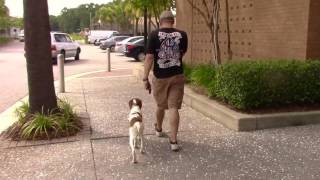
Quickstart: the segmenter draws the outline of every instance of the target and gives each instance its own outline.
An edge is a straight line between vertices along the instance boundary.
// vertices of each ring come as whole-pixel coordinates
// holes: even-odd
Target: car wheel
[[[78,47],[77,52],[75,58],[75,60],[80,60],[80,49]]]
[[[140,61],[144,61],[146,56],[144,52],[139,52],[137,56],[136,60]]]
[[[110,47],[110,52],[114,52],[115,50],[115,46],[110,46],[109,49]]]

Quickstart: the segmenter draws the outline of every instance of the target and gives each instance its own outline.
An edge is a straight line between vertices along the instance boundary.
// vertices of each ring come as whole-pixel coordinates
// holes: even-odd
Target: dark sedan
[[[127,43],[125,48],[124,53],[127,57],[131,57],[138,61],[143,61],[145,58],[144,40],[144,39],[141,39],[131,43]]]

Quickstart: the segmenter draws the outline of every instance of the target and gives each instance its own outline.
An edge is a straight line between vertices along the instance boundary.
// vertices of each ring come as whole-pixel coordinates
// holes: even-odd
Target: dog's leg
[[[136,160],[135,147],[134,146],[135,142],[134,138],[130,136],[130,140],[129,141],[131,149],[132,157],[132,163],[136,163],[137,161]]]
[[[137,148],[137,143],[138,139],[136,138],[135,137],[134,143],[134,147]]]
[[[144,137],[142,133],[140,136],[140,153],[144,153],[144,147],[143,142],[144,144]]]

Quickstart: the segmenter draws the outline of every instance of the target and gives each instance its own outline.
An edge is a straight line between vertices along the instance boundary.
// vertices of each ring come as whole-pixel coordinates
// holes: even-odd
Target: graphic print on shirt
[[[160,68],[164,69],[165,68],[169,68],[175,66],[181,66],[181,64],[180,60],[181,54],[179,44],[180,44],[180,40],[182,37],[181,33],[179,32],[168,33],[164,32],[159,32],[158,36],[161,43],[159,52],[158,53],[158,60],[157,62]]]

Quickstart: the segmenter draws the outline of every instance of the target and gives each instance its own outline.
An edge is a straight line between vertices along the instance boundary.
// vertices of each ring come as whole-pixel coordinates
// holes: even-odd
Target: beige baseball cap
[[[172,12],[170,11],[163,11],[160,16],[160,21],[174,21],[174,16]]]

